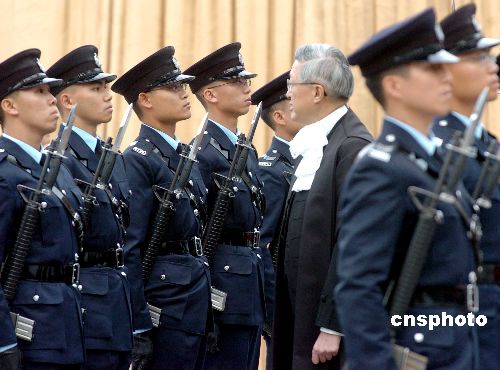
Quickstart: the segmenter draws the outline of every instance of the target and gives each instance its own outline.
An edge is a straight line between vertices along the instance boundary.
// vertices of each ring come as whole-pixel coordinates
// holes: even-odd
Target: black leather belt
[[[81,267],[103,267],[120,268],[124,266],[124,256],[122,247],[115,249],[111,249],[104,251],[87,251],[80,254],[79,260]]]
[[[37,281],[41,282],[64,283],[69,285],[77,283],[79,279],[79,264],[76,263],[71,265],[25,265],[23,269],[22,280]]]
[[[260,238],[260,231],[256,231],[246,232],[235,232],[223,231],[219,241],[220,244],[223,244],[236,246],[255,247],[259,246]]]
[[[478,283],[481,284],[500,284],[500,265],[498,264],[484,264],[482,267],[482,271],[478,273]]]
[[[467,290],[465,286],[427,286],[417,288],[414,295],[413,304],[417,304],[435,306],[457,306],[467,311]]]
[[[203,250],[200,237],[193,237],[187,240],[169,241],[164,241],[161,246],[158,252],[158,256],[162,256],[176,254],[190,254],[194,256],[203,256]]]

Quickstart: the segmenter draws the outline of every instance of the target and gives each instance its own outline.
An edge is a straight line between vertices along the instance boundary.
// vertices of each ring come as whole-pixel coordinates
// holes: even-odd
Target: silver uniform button
[[[43,201],[41,203],[41,208],[43,209],[47,207],[47,202]]]
[[[225,267],[224,265],[224,270],[227,271],[229,270],[230,266],[226,265]]]
[[[195,216],[198,216],[199,215],[199,211],[197,209],[193,209],[195,210],[193,211]]]
[[[160,277],[161,280],[165,280],[166,279],[166,275],[164,274],[163,273]]]
[[[385,135],[387,136],[385,137],[388,142],[394,142],[396,138],[395,139],[395,135],[391,134],[387,134],[389,135]]]
[[[33,301],[37,302],[39,299],[40,298],[39,295],[34,295],[33,297]]]
[[[424,334],[422,333],[415,333],[414,335],[414,339],[416,343],[422,343],[424,340]]]
[[[233,191],[237,192],[238,191],[238,187],[234,186],[236,187],[233,187]]]

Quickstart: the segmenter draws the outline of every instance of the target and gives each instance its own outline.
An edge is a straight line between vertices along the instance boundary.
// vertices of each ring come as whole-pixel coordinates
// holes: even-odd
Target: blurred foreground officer
[[[349,62],[360,67],[369,89],[386,113],[381,135],[376,142],[365,150],[353,167],[346,182],[340,217],[338,272],[339,280],[336,291],[336,302],[345,340],[347,360],[350,370],[397,369],[393,356],[390,332],[391,321],[383,301],[387,289],[398,278],[419,214],[408,192],[410,185],[432,191],[441,168],[441,159],[434,155],[437,148],[427,135],[434,116],[448,113],[451,101],[451,76],[444,64],[458,62],[457,58],[442,49],[442,30],[435,23],[434,9],[428,9],[377,33],[349,57]],[[459,205],[465,213],[471,213],[471,204],[465,190],[455,192],[457,205],[438,200],[437,207],[444,217],[437,227],[408,311],[409,315],[441,315],[445,313],[453,318],[458,315],[466,315],[468,309],[474,302],[467,300],[466,287],[469,282],[469,275],[475,268],[473,245],[467,236],[469,228],[459,211]],[[477,353],[473,338],[475,328],[468,326],[404,326],[397,327],[396,343],[428,358],[427,369],[474,370],[474,361]]]
[[[86,352],[84,369],[128,369],[130,362],[130,354],[132,347],[132,320],[130,296],[130,289],[123,263],[124,228],[121,222],[119,204],[109,189],[114,187],[106,184],[107,187],[95,187],[91,193],[95,200],[90,209],[88,225],[84,225],[84,236],[79,258],[81,268],[80,279],[82,286],[82,306],[85,310],[84,332]],[[57,98],[57,104],[65,123],[73,105],[77,104],[76,116],[66,156],[63,162],[68,168],[83,192],[86,185],[80,181],[91,184],[102,152],[102,145],[96,132],[98,126],[111,120],[113,111],[108,83],[114,80],[116,76],[102,71],[97,48],[92,45],[86,45],[72,51],[63,57],[47,70],[48,76],[64,80],[64,84],[50,89]],[[127,189],[121,198],[126,199],[129,195]],[[118,159],[119,166],[123,169],[122,159]],[[112,180],[119,190],[118,183]]]
[[[214,370],[257,369],[259,356],[261,330],[265,320],[264,285],[264,268],[258,247],[260,226],[263,213],[260,190],[261,185],[257,173],[257,155],[250,151],[242,180],[234,186],[235,195],[230,204],[211,270],[212,283],[215,288],[227,293],[227,299],[224,311],[215,311],[215,322],[219,330],[217,343],[211,343],[204,368]],[[217,50],[188,68],[185,72],[197,77],[189,83],[192,90],[209,114],[207,133],[203,140],[198,158],[204,182],[209,190],[208,197],[209,215],[213,216],[212,207],[218,192],[214,174],[227,175],[235,153],[238,130],[238,118],[248,112],[251,104],[251,95],[250,81],[257,74],[246,71],[240,52],[241,43],[232,43]]]
[[[73,220],[62,201],[67,202],[72,209],[78,209],[81,194],[66,168],[61,166],[55,187],[65,194],[60,201],[53,191],[50,195],[42,195],[40,201],[39,219],[14,299],[9,303],[11,311],[35,321],[32,342],[19,340],[17,344],[6,300],[0,287],[0,366],[1,370],[18,369],[15,363],[18,345],[22,353],[22,368],[42,370],[79,369],[84,359],[82,324],[79,291],[71,285],[77,282],[71,278],[78,247],[77,235],[72,224]],[[22,215],[26,204],[17,189],[18,184],[36,189],[44,159],[40,150],[43,136],[55,131],[59,114],[54,96],[50,92],[49,87],[62,82],[56,79],[48,78],[39,63],[40,50],[30,48],[15,55],[0,64],[0,121],[3,131],[0,141],[0,261],[4,262],[13,248]],[[2,285],[7,276],[2,275]]]
[[[470,4],[459,9],[444,19],[441,23],[445,37],[445,48],[460,58],[460,63],[448,66],[453,78],[452,84],[453,94],[451,101],[452,112],[446,116],[435,119],[432,132],[446,143],[450,141],[452,135],[457,130],[463,132],[470,124],[469,116],[471,115],[477,97],[485,86],[490,86],[488,101],[496,100],[499,86],[498,67],[495,58],[491,53],[491,48],[500,44],[500,40],[487,38],[481,34],[480,27],[475,17],[476,5]],[[486,315],[488,319],[487,325],[478,328],[480,351],[480,370],[496,370],[500,365],[500,340],[493,340],[500,337],[500,187],[499,182],[488,197],[492,203],[490,208],[482,207],[479,213],[483,234],[481,241],[481,247],[483,254],[483,271],[479,273],[478,279],[480,296],[480,314]],[[482,167],[492,144],[495,139],[481,123],[475,134],[475,145],[478,151],[476,158],[468,161],[468,166],[463,179],[465,186],[471,195],[475,193]],[[483,183],[480,192],[474,197],[480,196],[485,189],[485,183]],[[498,149],[498,143],[493,148],[493,155]]]
[[[135,330],[137,331],[133,360],[133,369],[175,370],[179,369],[194,370],[203,368],[206,344],[205,336],[210,304],[210,292],[209,271],[202,254],[200,237],[205,205],[206,190],[197,166],[193,166],[189,183],[179,194],[173,203],[175,210],[170,218],[149,278],[143,283],[141,275],[141,258],[147,249],[149,237],[153,228],[159,203],[154,192],[154,186],[169,188],[179,163],[182,145],[175,136],[176,124],[191,117],[190,105],[186,91],[187,84],[193,77],[182,73],[174,56],[175,48],[167,45],[126,72],[112,87],[113,91],[123,95],[128,103],[134,103],[134,110],[142,122],[139,135],[124,153],[130,183],[133,192],[131,199],[131,218],[126,249],[126,259],[134,287],[134,302],[143,309],[137,313]],[[151,321],[144,315],[145,297],[149,304],[161,310],[158,327],[151,330]],[[153,340],[153,357],[146,351],[149,338]]]
[[[290,150],[294,158],[302,157],[296,167],[295,176],[287,204],[278,246],[280,254],[277,272],[276,309],[273,336],[273,355],[274,369],[292,369],[296,370],[317,369],[340,369],[339,350],[341,336],[332,293],[335,282],[336,231],[339,196],[345,177],[359,151],[371,141],[371,135],[352,110],[346,105],[353,91],[354,79],[346,58],[338,48],[325,44],[308,44],[297,49],[288,84],[288,94],[293,119],[305,125],[290,142]]]
[[[274,307],[275,281],[275,268],[271,254],[277,256],[277,245],[276,241],[293,171],[293,159],[290,152],[289,143],[302,126],[298,123],[291,119],[291,112],[289,102],[286,95],[287,91],[287,80],[289,76],[289,70],[262,87],[252,94],[252,104],[258,104],[262,101],[263,112],[261,118],[275,133],[270,147],[265,155],[259,159],[258,175],[264,184],[263,191],[266,201],[266,207],[262,224],[260,241],[261,251],[265,267],[266,327],[263,334],[267,345],[267,355],[266,360],[269,370],[271,365],[271,332]]]

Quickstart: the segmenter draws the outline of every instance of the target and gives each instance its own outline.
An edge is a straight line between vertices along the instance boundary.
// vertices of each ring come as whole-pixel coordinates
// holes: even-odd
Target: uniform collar
[[[224,133],[232,143],[234,145],[236,145],[238,137],[239,132],[238,128],[236,134],[224,126],[220,124],[213,120],[211,120],[218,128],[224,132]]]
[[[155,129],[143,123],[142,123],[140,131],[139,136],[143,138],[147,141],[152,143],[160,153],[160,154],[168,164],[169,167],[174,170],[176,169],[176,164],[180,157],[176,150],[168,140],[162,135],[161,136],[161,131]],[[167,135],[166,135],[173,142],[177,142]]]
[[[275,150],[282,155],[293,165],[294,161],[291,155],[290,150],[289,142],[277,136],[274,136],[272,140],[271,147],[271,151]]]
[[[436,150],[436,146],[435,142],[411,126],[393,117],[389,116],[384,116],[385,121],[397,126],[407,132],[429,156],[433,156]]]
[[[38,178],[40,177],[41,170],[42,168],[39,162],[34,158],[24,149],[24,145],[29,145],[17,139],[13,138],[9,135],[3,134],[0,138],[0,146],[4,151],[13,156],[21,167],[29,170],[29,171],[33,177]],[[40,152],[40,159],[42,155]]]
[[[467,127],[470,127],[471,123],[470,118],[457,112],[453,111],[450,114],[454,116]],[[482,137],[483,131],[483,127],[482,123],[479,123],[476,128],[474,132],[474,135],[476,139],[480,139]]]
[[[42,154],[40,150],[37,150],[30,145],[20,140],[9,135],[4,133],[2,136],[7,139],[15,143],[26,153],[39,165],[42,157]]]
[[[164,132],[148,125],[145,123],[141,123],[145,126],[149,128],[159,134],[174,150],[177,150],[178,146],[180,143],[180,141],[175,137],[173,138]]]
[[[79,127],[73,126],[72,129],[85,143],[95,154],[96,147],[98,142],[98,138],[92,135]],[[63,125],[66,126],[66,124]]]

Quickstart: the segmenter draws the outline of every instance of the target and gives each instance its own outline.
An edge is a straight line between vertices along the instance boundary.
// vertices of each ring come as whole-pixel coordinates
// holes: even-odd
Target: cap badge
[[[241,53],[239,53],[238,56],[239,61],[240,65],[244,67],[244,62],[243,57]]]
[[[97,53],[94,53],[94,59],[96,66],[96,67],[100,68],[101,67],[101,63],[98,57]]]
[[[439,41],[440,42],[444,42],[445,36],[443,31],[440,25],[441,24],[436,23],[435,26],[435,30],[436,36]]]
[[[175,69],[180,69],[180,66],[178,62],[175,57],[172,57],[172,61],[175,67]]]
[[[45,73],[45,69],[38,58],[37,57],[36,62],[37,64],[40,69],[43,73]]]

